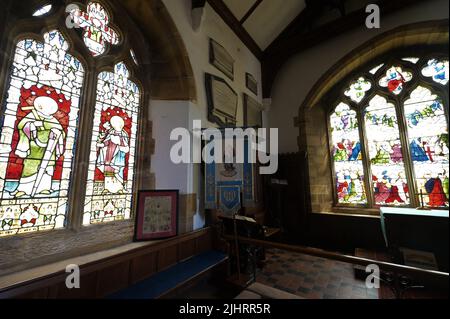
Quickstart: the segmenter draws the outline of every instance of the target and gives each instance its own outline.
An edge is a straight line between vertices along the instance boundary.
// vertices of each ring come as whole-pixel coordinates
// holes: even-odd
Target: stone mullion
[[[367,205],[370,209],[375,206],[375,202],[374,197],[372,182],[372,173],[370,163],[370,155],[367,150],[369,149],[368,144],[365,123],[364,116],[364,112],[363,108],[359,108],[357,112],[357,117],[359,125],[358,124],[359,130],[358,128],[360,138],[362,159],[364,172],[364,183],[367,201]]]
[[[97,79],[97,72],[94,68],[86,71],[85,75],[84,88],[80,102],[80,106],[79,121],[77,130],[76,147],[76,155],[71,177],[71,189],[68,202],[69,210],[69,218],[70,224],[68,225],[70,229],[79,230],[82,226],[84,207],[84,202],[86,191],[86,185],[89,166],[89,161],[91,144],[93,127],[93,121],[95,110]]]

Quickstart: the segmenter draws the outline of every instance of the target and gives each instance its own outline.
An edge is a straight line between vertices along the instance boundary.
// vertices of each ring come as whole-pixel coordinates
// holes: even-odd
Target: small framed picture
[[[142,241],[147,240],[168,238],[176,236],[178,232],[178,216],[179,194],[179,190],[148,190],[148,191],[139,191],[137,210],[135,236],[135,241]]]

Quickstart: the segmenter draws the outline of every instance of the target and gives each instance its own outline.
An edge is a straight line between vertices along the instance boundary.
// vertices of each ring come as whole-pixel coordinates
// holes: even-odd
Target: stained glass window
[[[46,5],[36,10],[33,14],[33,16],[36,17],[42,16],[50,12],[52,8],[52,5]]]
[[[340,103],[335,109],[330,118],[332,145],[332,156],[333,156],[337,198],[339,203],[344,204],[357,204],[366,203],[366,197],[364,187],[364,177],[362,160],[361,155],[361,145],[359,136],[358,123],[356,112],[350,109],[348,105]]]
[[[419,58],[411,57],[406,57],[408,58],[404,58],[401,60],[405,61],[415,64],[419,61]]]
[[[413,163],[415,176],[416,188],[418,192],[424,195],[424,204],[429,206],[436,207],[448,206],[449,178],[449,154],[448,125],[444,111],[443,101],[429,90],[420,86],[411,93],[411,97],[404,103],[405,116],[407,120],[407,125],[411,156]]]
[[[409,204],[409,195],[403,158],[396,112],[394,104],[388,103],[386,99],[377,95],[371,99],[368,106],[365,110],[365,123],[366,133],[369,151],[369,158],[371,166],[374,200],[376,205],[402,205]]]
[[[83,39],[85,44],[93,56],[98,56],[102,54],[106,51],[106,44],[117,45],[119,42],[119,35],[110,25],[109,14],[99,3],[91,2],[87,6],[87,13],[79,9],[72,10],[70,14],[75,24],[83,29]]]
[[[132,56],[133,61],[136,65],[140,65],[139,64],[134,51],[132,48],[130,51],[131,58]]]
[[[69,44],[60,32],[55,30],[44,34],[44,44],[31,39],[21,40],[16,47],[11,72],[7,97],[1,122],[0,147],[0,236],[4,236],[60,228],[64,227],[67,208],[68,193],[71,179],[72,162],[75,150],[75,141],[81,89],[83,84],[84,70],[79,60],[68,53]]]
[[[355,102],[359,103],[364,97],[366,94],[366,92],[370,90],[372,85],[369,81],[362,77],[359,78],[359,79],[351,84],[349,90],[345,91],[345,95]]]
[[[387,87],[390,92],[397,95],[401,93],[406,82],[411,81],[412,77],[412,73],[405,71],[403,71],[401,67],[391,67],[386,71],[386,75],[379,82],[380,86]]]
[[[372,73],[370,74],[375,75],[379,69],[381,69],[384,65],[385,64],[381,64],[377,66],[369,71],[369,73]]]
[[[350,85],[341,89],[343,94],[356,103],[346,104],[346,98],[336,103],[338,106],[332,110],[329,118],[330,132],[330,145],[337,204],[354,205],[363,205],[367,207],[396,206],[443,208],[449,208],[449,164],[448,97],[443,91],[448,88],[449,66],[448,57],[430,58],[426,59],[414,56],[392,56],[394,62],[372,66],[359,74]]]
[[[434,81],[443,85],[447,85],[449,78],[449,61],[447,60],[442,60],[442,61],[435,59],[433,59],[428,61],[427,66],[423,67],[422,74],[426,77],[431,77]]]
[[[129,72],[124,63],[120,63],[115,66],[114,73],[108,72],[99,73],[97,91],[97,100],[95,108],[94,125],[89,165],[83,224],[86,225],[117,220],[129,219],[131,215],[131,210],[135,157],[135,149],[140,96],[140,92],[136,84],[129,80]]]

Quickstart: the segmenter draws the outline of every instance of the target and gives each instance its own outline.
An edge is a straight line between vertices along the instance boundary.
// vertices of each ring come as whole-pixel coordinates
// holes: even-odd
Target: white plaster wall
[[[402,25],[423,21],[445,19],[449,18],[449,0],[429,0],[409,7],[385,17],[381,16],[381,29],[368,29],[363,25],[328,41],[305,51],[291,58],[280,70],[275,80],[272,90],[272,103],[267,117],[269,127],[279,127],[279,141],[280,153],[298,151],[297,141],[298,133],[298,128],[294,127],[293,118],[297,116],[299,108],[309,92],[322,75],[347,54],[373,37]]]
[[[197,31],[192,28],[191,8],[191,0],[162,0],[176,25],[186,47],[193,70],[196,85],[197,95],[197,101],[193,101],[193,114],[203,121],[203,128],[217,126],[207,121],[207,106],[204,79],[205,72],[216,75],[225,79],[239,96],[239,100],[237,114],[238,126],[243,124],[243,100],[242,95],[244,92],[254,97],[253,93],[246,89],[245,84],[245,72],[251,73],[258,81],[259,87],[257,100],[261,102],[262,97],[261,90],[261,66],[259,61],[241,41],[214,10],[207,3],[204,10],[203,20]],[[212,38],[223,46],[231,55],[235,60],[234,70],[235,69],[234,81],[227,78],[224,74],[209,63],[209,38]]]
[[[192,186],[189,182],[189,174],[190,164],[181,164],[177,165],[173,163],[170,158],[170,149],[175,142],[170,142],[170,135],[172,130],[178,127],[189,128],[189,101],[167,101],[151,100],[151,118],[153,122],[153,137],[156,141],[155,150],[151,163],[151,170],[155,175],[155,185],[157,189],[179,189],[181,193],[185,194],[192,193]]]
[[[195,112],[196,108],[194,104],[188,101],[171,101],[151,100],[151,116],[153,123],[153,137],[156,141],[155,152],[152,156],[151,172],[155,174],[155,185],[156,189],[178,189],[181,194],[190,194],[195,193],[200,194],[198,187],[199,173],[200,173],[198,165],[192,164],[174,164],[170,158],[170,151],[172,147],[176,142],[170,140],[170,135],[173,129],[181,127],[192,131],[192,116]],[[194,230],[202,228],[205,224],[204,212],[197,201],[197,211],[194,217]]]
[[[261,66],[259,61],[248,49],[209,5],[205,6],[202,23],[196,31],[192,28],[191,5],[191,0],[163,0],[163,1],[179,32],[186,47],[193,70],[197,93],[197,101],[165,101],[155,100],[151,101],[151,116],[153,123],[153,136],[156,140],[155,153],[152,157],[151,171],[155,174],[156,189],[179,189],[182,194],[196,193],[198,198],[197,213],[194,217],[194,230],[203,227],[205,220],[202,204],[200,205],[203,191],[200,164],[173,164],[170,159],[170,149],[176,142],[170,140],[170,131],[177,127],[183,127],[192,130],[193,120],[202,120],[202,128],[214,127],[217,125],[207,121],[207,103],[205,87],[205,72],[224,78],[239,96],[237,115],[238,126],[243,125],[243,92],[255,97],[245,86],[245,72],[251,73],[257,80],[259,85],[257,101],[262,101],[261,76]],[[209,38],[212,38],[223,46],[235,58],[235,71],[234,80],[231,80],[209,63]]]

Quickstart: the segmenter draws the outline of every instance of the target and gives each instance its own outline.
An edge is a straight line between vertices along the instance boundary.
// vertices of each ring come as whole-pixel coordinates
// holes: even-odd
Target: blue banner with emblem
[[[207,157],[205,161],[205,209],[220,209],[226,214],[242,207],[254,207],[256,203],[255,192],[255,180],[254,171],[255,167],[251,155],[251,142],[246,136],[242,144],[244,147],[244,162],[239,164],[236,160],[236,152],[233,148],[227,147],[226,140],[231,137],[219,137],[212,135],[209,141],[210,147],[205,153]],[[228,162],[224,161],[218,163],[215,162],[215,156],[214,156],[217,146],[222,152],[223,160],[226,154],[235,161]]]
[[[220,211],[227,215],[231,215],[237,212],[241,207],[241,188],[238,186],[223,186],[219,188],[219,207]]]

